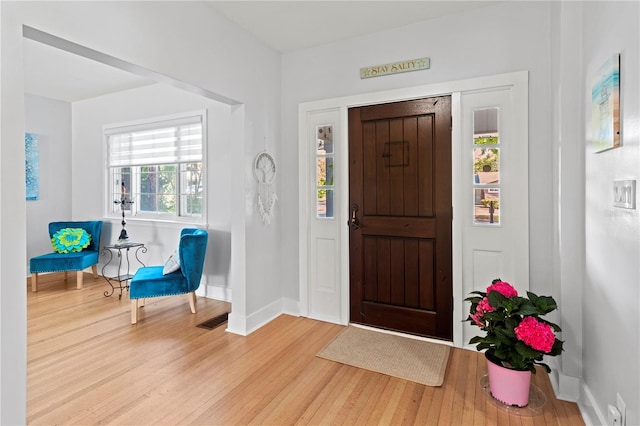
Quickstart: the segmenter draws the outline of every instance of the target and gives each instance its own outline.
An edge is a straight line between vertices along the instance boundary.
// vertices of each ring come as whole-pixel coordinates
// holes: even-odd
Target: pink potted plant
[[[465,300],[471,303],[470,312],[467,321],[484,331],[486,335],[473,337],[469,343],[475,344],[478,351],[485,351],[488,369],[490,391],[494,398],[508,405],[522,407],[528,405],[531,373],[536,373],[535,365],[541,365],[549,373],[551,368],[543,362],[543,356],[556,356],[562,352],[563,341],[557,339],[556,333],[561,331],[560,326],[541,318],[558,307],[555,301],[551,296],[538,296],[531,292],[527,292],[527,297],[518,296],[517,290],[507,282],[495,279],[485,292],[475,291]]]

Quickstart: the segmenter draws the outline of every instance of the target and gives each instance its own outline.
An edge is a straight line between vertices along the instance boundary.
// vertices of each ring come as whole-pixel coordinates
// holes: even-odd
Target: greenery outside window
[[[109,186],[106,200],[109,215],[120,215],[122,197],[131,202],[123,205],[129,217],[155,220],[179,220],[201,222],[205,217],[205,174],[204,159],[206,127],[206,111],[175,116],[165,117],[139,122],[108,126],[104,130],[107,152],[107,170]]]
[[[502,186],[500,153],[503,144],[499,132],[499,107],[493,107],[474,110],[473,162],[474,190],[474,224],[482,226],[497,226],[501,224],[501,208],[500,191]]]

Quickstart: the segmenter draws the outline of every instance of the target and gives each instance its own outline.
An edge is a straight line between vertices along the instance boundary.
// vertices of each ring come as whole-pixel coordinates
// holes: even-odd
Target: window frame
[[[186,112],[103,125],[103,163],[105,179],[103,196],[105,217],[112,219],[121,218],[121,209],[113,195],[119,192],[116,187],[114,169],[130,168],[130,185],[135,191],[129,188],[127,194],[134,202],[125,209],[126,221],[191,223],[197,225],[207,224],[208,189],[207,168],[208,123],[207,109]],[[180,161],[173,163],[161,163],[138,165],[123,165],[111,166],[109,155],[109,139],[111,135],[126,133],[140,128],[149,129],[161,129],[168,123],[198,117],[201,124],[201,149],[202,157],[200,161]],[[141,172],[142,167],[163,165],[176,165],[175,196],[175,213],[156,212],[144,212],[139,209],[140,198]],[[189,184],[181,180],[182,170],[182,164],[201,163],[202,209],[201,215],[191,215],[184,213],[183,200],[186,193],[181,191]]]

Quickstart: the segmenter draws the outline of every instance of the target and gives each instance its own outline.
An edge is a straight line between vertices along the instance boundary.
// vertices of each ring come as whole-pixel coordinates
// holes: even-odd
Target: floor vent
[[[227,322],[229,313],[224,313],[224,314],[217,316],[202,323],[197,325],[197,327],[206,329],[211,330]]]

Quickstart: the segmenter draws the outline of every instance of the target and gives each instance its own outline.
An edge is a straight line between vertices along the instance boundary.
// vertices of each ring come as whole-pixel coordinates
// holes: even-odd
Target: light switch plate
[[[617,207],[629,209],[636,209],[636,180],[616,180],[613,185],[614,201],[614,207]]]

